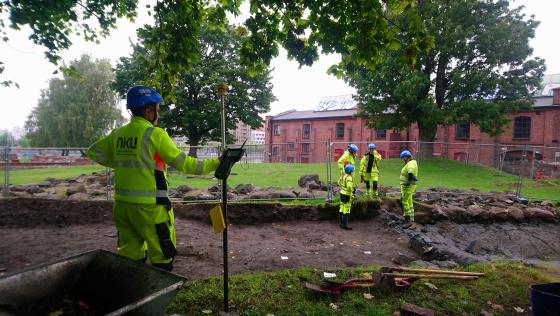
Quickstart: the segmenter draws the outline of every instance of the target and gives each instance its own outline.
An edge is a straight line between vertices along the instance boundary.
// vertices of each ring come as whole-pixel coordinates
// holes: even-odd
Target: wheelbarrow
[[[95,250],[54,262],[30,268],[22,272],[13,274],[0,278],[0,315],[89,315],[164,315],[167,307],[185,282],[183,277],[134,261],[104,250]]]
[[[383,291],[396,291],[409,288],[414,281],[421,279],[445,279],[468,280],[478,279],[480,276],[484,276],[484,273],[455,271],[431,269],[419,269],[396,267],[382,267],[379,272],[372,273],[372,279],[378,288]]]

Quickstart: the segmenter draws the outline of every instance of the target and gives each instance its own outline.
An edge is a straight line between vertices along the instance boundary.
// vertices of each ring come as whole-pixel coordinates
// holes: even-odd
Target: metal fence
[[[522,179],[535,179],[560,178],[560,147],[473,143],[452,143],[442,142],[424,143],[416,141],[376,141],[377,151],[385,158],[398,158],[401,151],[408,148],[414,155],[416,159],[421,160],[426,149],[432,150],[435,157],[459,161],[464,163],[488,166],[518,177],[518,196]],[[259,145],[246,145],[246,155],[240,163],[301,164],[316,164],[314,171],[320,175],[322,185],[326,187],[325,199],[333,199],[338,173],[337,161],[347,148],[349,142],[306,142],[302,141]],[[9,196],[13,183],[22,183],[17,170],[39,170],[43,168],[57,168],[71,166],[97,166],[85,156],[85,148],[38,148],[0,147],[2,158],[2,171],[4,180],[3,193]],[[203,146],[193,147],[187,146],[179,148],[187,153],[202,158],[214,158],[219,157],[221,150],[220,146]],[[105,199],[112,199],[112,178],[110,169],[100,167],[99,170],[107,176]],[[362,157],[367,149],[368,142],[356,143],[359,147],[358,159]],[[300,179],[293,179],[294,187]],[[271,179],[272,186],[275,179]]]

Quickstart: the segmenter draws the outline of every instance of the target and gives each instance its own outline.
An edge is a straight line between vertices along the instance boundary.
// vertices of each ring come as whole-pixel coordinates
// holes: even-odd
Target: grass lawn
[[[501,173],[496,169],[483,166],[470,165],[451,160],[434,158],[419,161],[419,188],[442,187],[453,189],[476,189],[487,192],[494,191],[516,191],[517,176]],[[326,165],[321,163],[307,164],[289,164],[285,163],[267,164],[242,164],[234,165],[232,173],[227,184],[233,187],[241,183],[251,183],[258,186],[297,187],[297,182],[300,176],[306,174],[319,174],[320,180],[325,182],[326,176]],[[560,179],[535,181],[527,179],[523,181],[522,195],[538,199],[548,199],[560,201]],[[398,187],[400,171],[403,163],[398,159],[387,159],[382,161],[380,176],[380,185]],[[206,187],[217,182],[210,179],[188,179],[183,175],[175,173],[170,175],[169,180],[172,186],[186,184],[196,187]],[[335,182],[338,178],[338,166],[333,162],[332,167],[332,175]]]
[[[451,189],[476,189],[487,192],[494,191],[515,191],[517,178],[516,176],[501,173],[496,169],[482,166],[470,165],[451,160],[433,158],[419,161],[419,188],[438,187],[443,187]],[[296,164],[278,163],[274,164],[260,163],[253,164],[241,163],[234,166],[232,174],[228,180],[228,184],[233,187],[241,183],[250,183],[263,187],[270,186],[277,187],[298,186],[297,182],[300,176],[306,174],[318,174],[321,181],[326,181],[326,164],[321,163],[305,164]],[[38,183],[48,177],[65,178],[77,176],[83,173],[89,174],[94,171],[103,171],[104,167],[94,166],[77,166],[69,167],[20,170],[10,171],[11,184],[25,184]],[[522,191],[523,196],[539,199],[548,199],[560,201],[560,179],[539,181],[529,180],[524,180]],[[381,162],[380,185],[398,187],[402,162],[398,159],[387,159]],[[170,186],[174,187],[183,184],[199,188],[204,188],[217,183],[216,179],[188,178],[182,174],[174,172],[169,175]],[[338,171],[336,163],[332,163],[332,170],[333,180],[336,181],[338,177]]]
[[[106,170],[106,168],[99,165],[89,165],[85,166],[75,166],[55,167],[45,168],[23,169],[10,170],[10,183],[14,185],[23,184],[34,184],[39,183],[47,178],[51,177],[57,179],[62,179],[76,177],[82,174],[90,175],[93,172],[100,172]],[[0,170],[0,176],[4,179],[4,170]]]
[[[514,307],[522,308],[528,314],[530,303],[530,294],[529,285],[534,284],[558,281],[558,271],[551,273],[543,268],[529,268],[519,263],[503,262],[488,264],[477,264],[466,267],[464,271],[485,272],[485,276],[477,280],[417,280],[410,288],[398,293],[383,293],[375,288],[357,289],[349,289],[337,296],[313,292],[301,286],[303,281],[314,283],[320,279],[323,271],[307,268],[268,273],[252,273],[230,276],[229,285],[230,309],[240,315],[390,315],[405,302],[433,309],[436,315],[477,315],[484,309],[496,315],[515,315]],[[208,279],[188,282],[168,308],[168,314],[193,315],[216,315],[223,310],[223,278],[216,277]],[[338,277],[332,281],[342,282],[350,278],[363,277],[380,267],[362,267],[355,269],[334,271]],[[500,311],[489,306],[488,302],[502,306],[504,310]],[[427,287],[426,282],[433,284],[437,289]]]

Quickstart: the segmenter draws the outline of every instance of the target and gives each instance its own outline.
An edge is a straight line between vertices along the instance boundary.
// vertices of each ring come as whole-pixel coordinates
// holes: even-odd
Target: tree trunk
[[[198,146],[200,142],[200,137],[189,137],[189,150],[188,155],[195,158],[198,158],[197,154],[198,148]]]
[[[419,141],[416,156],[420,158],[426,158],[433,157],[434,149],[434,145],[433,143],[435,139],[435,135],[437,130],[437,126],[426,126],[419,124]]]

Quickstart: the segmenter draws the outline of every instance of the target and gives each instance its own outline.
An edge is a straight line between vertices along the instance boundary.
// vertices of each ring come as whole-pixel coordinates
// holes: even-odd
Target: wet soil
[[[250,271],[270,271],[307,266],[327,271],[340,267],[367,264],[392,265],[391,260],[401,254],[417,259],[416,254],[407,247],[408,240],[385,226],[377,215],[376,205],[365,205],[353,211],[351,221],[352,230],[344,230],[338,227],[337,214],[337,205],[317,206],[283,206],[279,204],[231,204],[228,209],[229,227],[229,270],[232,274]],[[0,269],[6,269],[5,273],[13,273],[35,265],[51,262],[94,249],[116,250],[116,234],[111,215],[112,203],[96,201],[65,201],[17,198],[0,200]],[[175,205],[178,256],[176,258],[174,272],[182,275],[189,279],[194,279],[223,274],[222,234],[213,234],[208,213],[213,204],[197,205]]]

